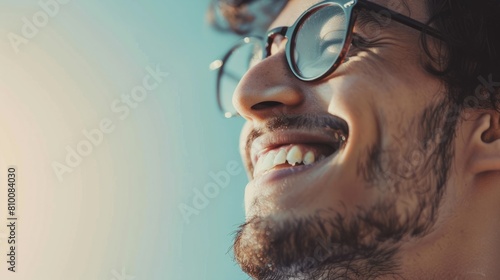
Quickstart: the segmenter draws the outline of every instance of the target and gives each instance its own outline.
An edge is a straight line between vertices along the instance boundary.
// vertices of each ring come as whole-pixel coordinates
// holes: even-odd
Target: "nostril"
[[[254,110],[260,110],[267,109],[275,107],[277,107],[283,104],[284,103],[273,101],[264,101],[266,102],[261,102],[257,104],[252,106],[251,108]]]

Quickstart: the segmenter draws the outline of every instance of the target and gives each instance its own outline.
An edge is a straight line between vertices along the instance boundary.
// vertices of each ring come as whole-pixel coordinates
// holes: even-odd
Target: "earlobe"
[[[476,120],[472,121],[472,126],[470,130],[470,137],[468,143],[470,154],[468,165],[469,170],[475,174],[492,171],[500,171],[500,113],[495,111],[491,111],[482,114]]]

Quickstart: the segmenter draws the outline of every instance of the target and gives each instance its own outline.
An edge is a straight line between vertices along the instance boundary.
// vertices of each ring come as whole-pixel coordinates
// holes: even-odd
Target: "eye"
[[[341,39],[334,39],[326,41],[321,41],[320,46],[320,53],[332,54],[337,54],[339,53],[342,46],[343,41],[342,37]]]
[[[339,54],[343,46],[344,40],[345,31],[341,30],[335,30],[327,33],[321,36],[318,41],[319,41],[319,48],[317,52],[321,54],[321,56],[334,56]]]

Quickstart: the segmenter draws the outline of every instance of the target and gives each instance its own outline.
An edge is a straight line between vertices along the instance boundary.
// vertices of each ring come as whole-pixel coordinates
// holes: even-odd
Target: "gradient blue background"
[[[22,35],[23,17],[33,22],[33,15],[43,10],[38,1],[16,0],[0,0],[0,95],[2,101],[0,107],[0,187],[9,165],[16,165],[18,169],[19,226],[18,231],[18,272],[8,272],[5,262],[7,229],[0,229],[0,279],[107,279],[134,279],[139,280],[162,279],[183,280],[248,279],[234,262],[231,247],[235,230],[244,219],[243,194],[247,179],[244,172],[230,178],[230,186],[222,189],[198,215],[191,216],[188,224],[179,211],[180,204],[191,205],[195,189],[201,190],[213,180],[208,173],[225,170],[228,163],[234,161],[242,168],[238,150],[238,137],[243,120],[227,120],[217,111],[215,99],[215,74],[208,70],[209,63],[222,55],[237,36],[217,33],[206,22],[207,1],[121,1],[73,0],[59,6],[58,12],[26,43],[18,46],[19,52],[14,51],[9,34]],[[110,104],[141,83],[147,68],[159,66],[169,76],[122,121],[110,108]],[[59,181],[53,169],[53,162],[64,163],[68,147],[73,148],[86,139],[81,131],[96,129],[104,118],[112,120],[115,128],[75,167]],[[0,193],[0,225],[6,221],[6,193],[3,189]]]

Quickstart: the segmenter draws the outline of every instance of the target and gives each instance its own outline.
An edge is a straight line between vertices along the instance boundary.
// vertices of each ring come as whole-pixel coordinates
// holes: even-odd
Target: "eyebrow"
[[[357,11],[356,19],[356,23],[361,29],[365,27],[370,24],[376,24],[380,26],[381,27],[385,27],[389,25],[389,24],[384,24],[384,21],[389,20],[390,24],[390,17],[388,18],[383,15],[363,9],[361,9]]]
[[[441,32],[431,27],[424,23],[418,21],[410,17],[400,13],[379,5],[370,1],[363,0],[359,0],[358,4],[361,4],[362,8],[357,14],[360,18],[360,23],[357,24],[361,27],[371,22],[372,23],[376,22],[381,28],[388,27],[394,21],[420,31],[441,40],[444,38]],[[388,12],[388,17],[383,14],[382,12]],[[384,19],[388,19],[386,24],[383,23]],[[367,10],[363,9],[364,8],[368,9]],[[368,10],[370,10],[369,14]]]

